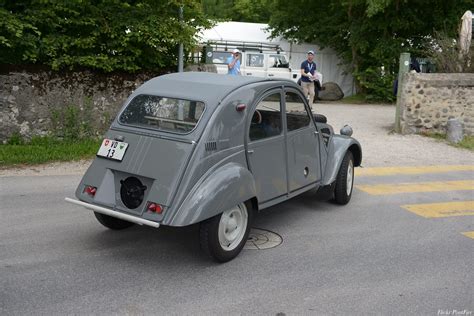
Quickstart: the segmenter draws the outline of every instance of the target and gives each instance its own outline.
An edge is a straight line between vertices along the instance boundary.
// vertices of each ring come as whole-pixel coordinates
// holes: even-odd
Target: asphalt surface
[[[0,178],[0,315],[103,314],[262,314],[268,315],[335,314],[406,314],[439,315],[443,312],[465,311],[465,315],[474,315],[473,273],[474,239],[461,233],[474,231],[474,217],[469,212],[441,218],[426,218],[404,209],[401,205],[474,200],[472,185],[456,191],[419,192],[373,195],[356,187],[350,205],[340,206],[317,200],[310,192],[264,211],[257,216],[253,226],[277,232],[284,240],[277,248],[262,250],[245,250],[234,260],[225,264],[214,263],[200,252],[196,226],[178,229],[164,227],[157,229],[136,226],[120,232],[107,230],[97,222],[91,212],[64,202],[64,196],[72,196],[81,176],[18,176]],[[383,176],[357,176],[355,186],[422,182],[474,180],[474,170],[412,175],[398,174]]]

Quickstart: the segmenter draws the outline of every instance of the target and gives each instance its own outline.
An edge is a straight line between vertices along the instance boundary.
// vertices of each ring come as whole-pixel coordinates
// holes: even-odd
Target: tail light
[[[163,210],[163,208],[160,204],[152,202],[148,202],[147,209],[147,211],[154,213],[161,214]]]
[[[93,186],[86,186],[84,190],[85,193],[92,197],[94,197],[97,191],[97,188]]]

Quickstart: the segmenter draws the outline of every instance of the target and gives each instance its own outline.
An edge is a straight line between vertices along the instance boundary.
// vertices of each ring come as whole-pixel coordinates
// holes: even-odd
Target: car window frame
[[[285,116],[285,129],[287,133],[293,133],[308,127],[313,126],[317,129],[312,112],[309,107],[309,105],[307,102],[306,98],[304,98],[300,91],[292,87],[287,86],[283,89]],[[287,92],[291,92],[296,94],[300,97],[303,102],[306,112],[309,117],[310,121],[308,125],[299,128],[294,130],[289,130],[287,124],[288,126],[287,114],[286,109],[287,111],[286,102],[286,94]]]
[[[245,57],[246,59],[244,64],[246,68],[251,68],[262,69],[262,70],[266,69],[265,64],[266,60],[265,56],[266,54],[258,52],[246,52]],[[250,56],[253,55],[258,55],[262,56],[262,65],[260,66],[255,66],[248,64],[250,61]]]
[[[286,70],[290,68],[290,65],[288,60],[286,60],[288,66],[286,67],[280,67],[268,66],[268,61],[267,64],[267,68],[270,69],[282,69]],[[272,56],[282,57],[280,56],[284,56],[285,60],[286,58],[288,56],[276,53],[270,53],[272,54],[268,54],[268,59],[271,58],[275,58]]]
[[[251,110],[247,117],[246,132],[245,140],[246,138],[246,145],[270,140],[283,135],[286,136],[286,121],[283,115],[284,106],[283,93],[284,90],[282,86],[273,87],[263,92],[256,102],[253,103]],[[280,134],[256,140],[250,140],[250,133],[251,121],[256,110],[258,106],[264,99],[273,94],[280,94],[280,114],[281,130]]]
[[[180,136],[184,136],[189,135],[193,133],[197,130],[201,123],[206,113],[208,106],[207,102],[201,99],[197,99],[193,100],[189,99],[181,98],[177,96],[167,95],[166,94],[162,95],[155,94],[151,93],[139,93],[132,96],[126,103],[118,114],[115,120],[119,126],[137,129],[139,130],[141,129],[158,133],[163,133],[175,135]],[[168,130],[159,129],[142,126],[131,124],[121,123],[120,118],[123,113],[128,107],[133,100],[140,95],[156,96],[162,98],[169,98],[192,102],[200,102],[204,104],[204,109],[199,119],[193,129],[188,132],[184,133],[180,133]]]

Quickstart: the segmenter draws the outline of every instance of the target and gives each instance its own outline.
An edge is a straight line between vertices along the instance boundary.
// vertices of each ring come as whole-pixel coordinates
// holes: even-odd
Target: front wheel
[[[352,193],[353,188],[354,174],[354,161],[353,154],[348,150],[345,155],[338,173],[336,180],[334,195],[334,201],[338,204],[345,205],[350,201]]]
[[[104,226],[110,229],[115,230],[120,230],[125,229],[134,225],[135,224],[127,221],[126,221],[113,217],[96,212],[94,212],[94,214],[97,220]]]
[[[216,261],[221,262],[226,262],[231,260],[239,254],[247,241],[252,221],[253,213],[253,209],[250,202],[241,203],[230,209],[201,223],[200,230],[200,240],[201,248]]]

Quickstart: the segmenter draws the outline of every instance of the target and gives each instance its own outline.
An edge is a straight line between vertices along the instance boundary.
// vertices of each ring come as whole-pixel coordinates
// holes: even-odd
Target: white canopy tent
[[[470,49],[472,36],[473,19],[473,15],[471,11],[466,11],[462,17],[461,20],[461,25],[459,37],[461,52],[461,54],[465,55],[468,54]]]
[[[278,44],[284,51],[288,53],[290,60],[290,67],[294,69],[299,69],[300,65],[305,59],[309,50],[315,51],[315,60],[318,70],[323,74],[323,82],[334,82],[339,85],[346,96],[351,96],[354,92],[354,81],[352,75],[346,73],[341,61],[333,50],[328,48],[321,50],[317,45],[308,43],[294,44],[282,38],[269,39],[271,33],[267,30],[268,24],[236,22],[222,22],[210,29],[203,31],[200,36],[200,40],[203,44],[209,41],[224,41],[253,42],[269,44]]]

